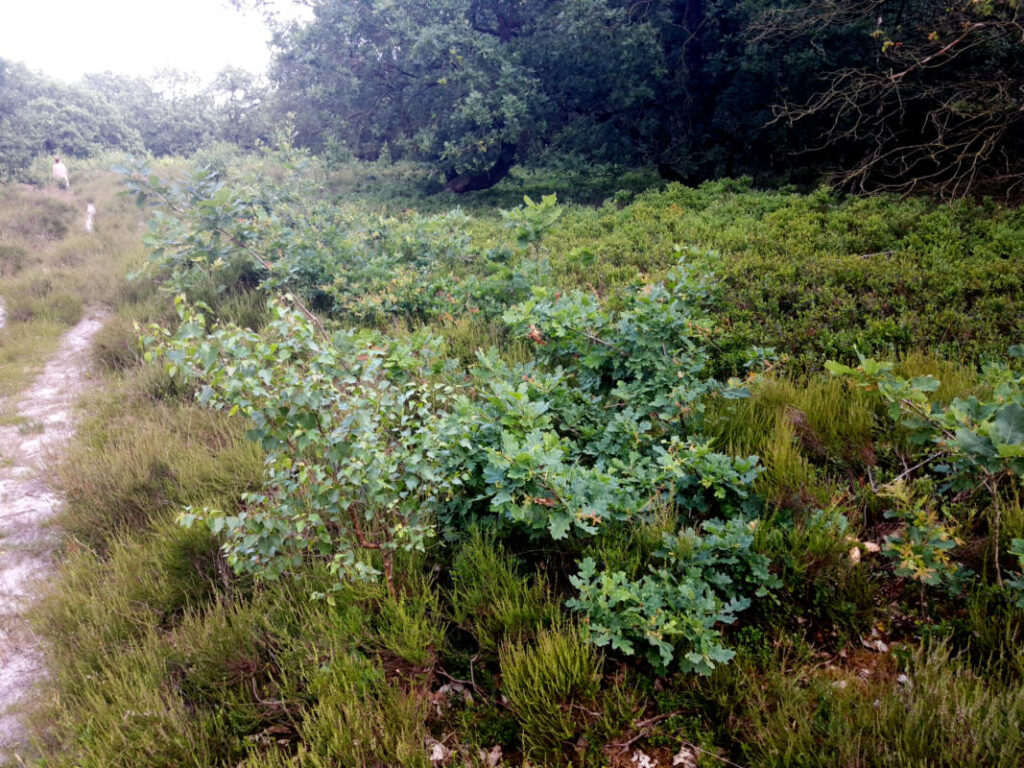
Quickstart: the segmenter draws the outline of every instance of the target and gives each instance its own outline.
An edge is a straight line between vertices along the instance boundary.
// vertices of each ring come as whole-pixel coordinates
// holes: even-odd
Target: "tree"
[[[267,141],[271,134],[271,122],[266,105],[269,89],[263,78],[248,71],[235,67],[227,67],[220,72],[205,92],[212,104],[217,137],[246,149],[254,149],[259,141]]]
[[[784,49],[745,36],[752,19],[778,0],[448,0],[394,0],[390,3],[319,0],[313,24],[293,27],[277,39],[281,49],[274,76],[289,110],[299,115],[300,140],[315,148],[330,140],[344,142],[358,157],[375,158],[386,141],[390,151],[436,163],[455,192],[484,188],[498,181],[512,164],[569,152],[587,161],[655,164],[665,178],[692,183],[723,175],[785,176],[794,163],[785,146],[808,132],[771,122],[776,95],[805,96],[824,60],[817,50]]]
[[[781,99],[775,110],[780,122],[813,124],[822,146],[836,159],[835,177],[840,183],[858,190],[891,189],[902,193],[924,191],[952,197],[974,192],[1019,195],[1024,188],[1024,23],[1021,0],[859,0],[855,2],[811,0],[771,10],[761,18],[757,35],[761,40],[788,45],[816,45],[822,30],[845,29],[856,36],[861,54],[841,66],[822,72],[810,99]]]
[[[142,144],[138,132],[125,122],[121,114],[101,95],[88,89],[66,85],[32,72],[22,65],[0,59],[0,178],[17,178],[22,176],[35,157],[42,154],[54,154],[84,157],[108,150],[140,151]]]
[[[654,97],[647,79],[659,69],[659,55],[649,27],[631,22],[628,10],[603,0],[405,0],[401,2],[317,0],[312,23],[293,26],[278,36],[279,53],[272,76],[279,87],[283,108],[297,113],[298,140],[316,148],[330,141],[344,142],[358,157],[376,158],[386,142],[392,154],[432,161],[445,173],[448,188],[457,192],[485,188],[499,181],[514,163],[536,157],[551,144],[620,158],[634,149],[621,118]]]
[[[109,72],[85,75],[82,82],[87,88],[102,94],[106,100],[120,111],[124,120],[142,136],[146,150],[158,156],[173,155],[189,155],[218,136],[213,97],[202,86],[197,76],[171,68],[165,68],[150,78],[133,77]]]
[[[226,141],[248,149],[254,148],[259,140],[268,140],[271,132],[270,119],[266,104],[269,89],[259,76],[239,68],[229,67],[221,71],[210,85],[203,87],[197,76],[174,69],[164,69],[151,78],[132,77],[109,72],[85,75],[82,83],[119,109],[125,121],[142,136],[146,149],[156,155],[189,155],[213,140]]]
[[[704,0],[313,0],[314,20],[280,32],[274,77],[284,109],[297,114],[298,141],[315,149],[331,142],[343,143],[361,158],[376,158],[386,145],[392,154],[433,162],[454,192],[485,188],[499,181],[513,165],[568,152],[583,160],[655,164],[666,179],[693,183],[725,175],[751,174],[759,180],[817,181],[824,172],[849,188],[936,192],[950,197],[973,191],[1009,193],[1024,186],[1024,25],[1018,0]]]

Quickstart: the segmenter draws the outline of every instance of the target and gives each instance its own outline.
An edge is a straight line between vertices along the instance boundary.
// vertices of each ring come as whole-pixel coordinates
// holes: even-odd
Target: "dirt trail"
[[[56,355],[14,405],[20,424],[0,426],[0,765],[9,753],[24,745],[25,734],[16,712],[9,709],[25,700],[45,673],[39,640],[31,634],[23,615],[26,603],[51,570],[55,534],[47,525],[61,502],[47,484],[46,467],[55,452],[65,446],[73,431],[73,406],[88,376],[88,346],[106,317],[102,310],[91,310],[62,340]],[[0,327],[4,318],[0,307]]]

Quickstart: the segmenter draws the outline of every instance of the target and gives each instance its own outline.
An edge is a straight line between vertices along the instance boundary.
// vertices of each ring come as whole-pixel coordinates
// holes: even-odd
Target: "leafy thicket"
[[[938,209],[926,202],[753,192],[741,181],[615,197],[586,209],[533,193],[544,180],[527,176],[531,198],[508,210],[414,211],[423,200],[331,198],[330,185],[344,182],[301,153],[288,149],[254,170],[200,171],[171,184],[135,166],[129,184],[151,207],[147,266],[119,294],[123,316],[108,327],[98,359],[114,373],[111,396],[98,399],[62,478],[69,491],[69,543],[54,593],[38,608],[55,671],[42,746],[54,766],[209,765],[607,765],[731,763],[751,766],[845,764],[1016,764],[1024,749],[1021,466],[1019,328],[1011,317],[979,313],[978,287],[1016,312],[1020,281],[1012,251],[1021,225],[1015,211],[969,203]],[[903,285],[906,318],[926,316],[936,286],[956,321],[948,332],[908,319],[898,343],[874,335],[885,308],[863,301],[860,324],[849,322],[868,268]],[[830,286],[786,319],[769,300],[822,281]],[[139,319],[155,364],[141,362],[130,320]],[[378,176],[403,170],[376,163],[348,170]],[[817,334],[790,327],[813,311]],[[1000,270],[983,270],[983,261],[1005,253]]]
[[[649,27],[631,23],[629,10],[611,3],[425,1],[394,4],[324,2],[315,4],[313,22],[292,28],[284,39],[274,75],[283,91],[285,103],[298,115],[301,141],[317,147],[340,143],[360,157],[376,159],[387,146],[392,156],[428,157],[445,169],[452,184],[461,172],[478,173],[503,166],[493,180],[503,177],[514,157],[538,152],[551,136],[571,134],[602,150],[617,162],[628,161],[630,152],[617,116],[623,112],[639,112],[653,97],[645,77],[660,65],[657,49],[649,44]],[[467,181],[460,180],[452,189],[464,191]]]
[[[789,355],[797,368],[819,368],[827,358],[853,359],[852,350],[897,352],[920,348],[953,358],[983,361],[1004,356],[1008,339],[1019,339],[1024,264],[1018,256],[1024,223],[1020,209],[963,201],[939,208],[922,199],[834,197],[821,190],[809,195],[753,192],[742,180],[704,185],[696,189],[677,185],[636,197],[628,208],[609,205],[581,212],[547,241],[557,279],[590,284],[603,293],[640,272],[658,274],[676,259],[676,249],[697,248],[691,256],[718,276],[712,285],[716,322],[741,352],[752,346],[771,346]]]
[[[187,524],[200,513],[216,533],[224,532],[229,560],[236,568],[272,578],[300,565],[306,554],[326,560],[338,574],[365,578],[378,573],[359,551],[378,552],[389,588],[395,591],[394,552],[398,548],[420,550],[437,529],[456,542],[474,528],[562,540],[593,535],[606,526],[641,524],[661,508],[673,509],[682,521],[724,517],[745,521],[758,513],[748,490],[757,474],[757,457],[735,459],[712,451],[694,426],[704,398],[716,392],[735,397],[746,394],[706,378],[694,303],[700,292],[681,267],[621,311],[607,312],[585,294],[567,294],[550,303],[544,296],[509,308],[504,318],[515,330],[532,318],[547,330],[550,341],[536,336],[537,357],[515,366],[502,362],[495,351],[480,354],[479,365],[465,372],[437,356],[437,343],[414,336],[407,341],[392,341],[374,334],[324,336],[308,318],[284,311],[259,334],[231,327],[207,332],[202,316],[182,308],[182,325],[163,347],[174,368],[203,382],[199,401],[239,412],[251,421],[249,435],[266,451],[265,491],[247,495],[242,513],[189,510]],[[705,672],[730,655],[719,647],[714,625],[744,607],[742,586],[728,589],[729,605],[697,573],[695,585],[662,584],[670,594],[697,588],[709,618],[659,644],[662,665],[673,659],[673,642],[685,644],[694,668]],[[761,561],[751,582],[761,595],[772,580]],[[726,548],[748,553],[752,539],[731,539]],[[714,582],[724,588],[730,577],[720,573]],[[685,571],[690,559],[683,557],[674,566]],[[702,535],[690,529],[686,535],[700,543]],[[617,649],[633,651],[625,641]],[[576,606],[589,613],[587,601]]]
[[[294,293],[309,306],[342,322],[386,327],[396,322],[498,321],[508,306],[530,299],[535,286],[557,291],[573,286],[618,303],[617,290],[658,281],[683,258],[702,287],[692,299],[708,318],[716,343],[712,364],[719,376],[743,373],[751,347],[774,348],[795,370],[817,370],[830,358],[853,363],[854,351],[896,353],[917,349],[980,363],[1001,358],[1019,328],[1024,264],[1016,255],[1024,230],[1021,210],[965,200],[940,208],[925,200],[859,199],[831,195],[821,189],[812,195],[753,191],[745,180],[710,183],[697,188],[676,185],[634,196],[624,192],[628,206],[611,198],[596,207],[559,205],[551,195],[529,200],[504,195],[508,209],[495,216],[485,198],[474,207],[426,214],[399,207],[393,212],[345,196],[336,203],[294,181],[271,187],[244,176],[232,180],[208,167],[178,185],[150,190],[168,200],[169,217],[158,211],[153,223],[152,256],[176,290],[194,289],[198,276],[229,284],[243,274],[242,286],[266,279],[269,287]],[[297,155],[289,164],[319,177],[318,167]],[[140,180],[151,175],[144,166],[133,171]],[[530,323],[520,323],[516,331],[522,339]],[[698,279],[704,269],[715,274],[714,280]],[[533,301],[546,312],[549,302]]]
[[[482,250],[459,227],[461,214],[387,219],[307,203],[295,185],[253,190],[202,172],[180,187],[135,173],[137,192],[159,203],[150,238],[153,267],[176,292],[246,273],[268,290],[289,292],[274,320],[260,333],[230,326],[208,328],[210,308],[189,309],[182,299],[180,330],[157,332],[156,344],[174,368],[204,384],[200,399],[249,417],[252,437],[267,451],[265,492],[248,495],[243,514],[193,509],[185,520],[203,517],[221,534],[235,568],[274,578],[313,556],[343,575],[374,576],[382,569],[391,592],[396,591],[395,552],[423,549],[433,535],[456,542],[473,529],[565,542],[569,553],[586,551],[588,537],[652,524],[666,509],[675,517],[643,566],[629,572],[584,561],[571,605],[588,617],[597,641],[629,654],[649,647],[651,661],[664,668],[683,650],[682,666],[704,672],[732,655],[720,642],[720,627],[778,582],[752,547],[760,505],[751,493],[761,468],[756,457],[740,458],[717,452],[703,432],[706,404],[747,395],[736,380],[724,385],[709,374],[726,366],[722,343],[740,348],[707,311],[723,301],[689,260],[708,268],[722,258],[673,246],[676,263],[658,282],[636,283],[607,303],[592,291],[558,287],[558,259],[540,248],[547,232],[568,230],[553,197],[501,214],[502,241]],[[332,331],[310,312],[314,306],[347,323],[477,322],[500,328],[503,337],[523,340],[513,359],[479,349],[474,365],[444,357],[444,342],[430,333],[396,336]],[[645,211],[653,199],[677,211],[682,188],[639,201],[630,212]],[[760,346],[746,353],[748,369],[773,365],[778,353]],[[783,198],[769,206],[768,218],[800,201]],[[970,476],[954,466],[963,492]],[[680,626],[671,617],[684,613],[691,621]]]

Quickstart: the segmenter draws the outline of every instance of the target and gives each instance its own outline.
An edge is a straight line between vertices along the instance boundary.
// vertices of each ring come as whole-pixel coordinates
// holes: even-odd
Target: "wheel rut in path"
[[[93,308],[61,341],[58,351],[30,386],[4,409],[17,415],[17,424],[0,424],[0,764],[4,764],[14,752],[26,746],[26,732],[18,712],[46,674],[41,643],[28,626],[24,614],[28,603],[43,587],[54,570],[52,555],[58,539],[49,523],[62,502],[47,482],[47,464],[52,466],[55,455],[65,448],[74,431],[74,405],[88,378],[90,342],[106,320],[106,311]],[[0,303],[0,327],[4,318]]]

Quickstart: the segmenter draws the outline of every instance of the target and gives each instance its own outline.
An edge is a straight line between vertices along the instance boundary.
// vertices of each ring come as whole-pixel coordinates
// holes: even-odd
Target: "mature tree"
[[[836,177],[855,189],[893,189],[901,192],[926,191],[952,197],[972,191],[1019,195],[1024,191],[1024,23],[1021,0],[808,0],[765,13],[758,25],[757,39],[776,44],[811,46],[820,44],[822,30],[846,29],[857,34],[861,56],[821,74],[811,98],[782,100],[776,108],[778,117],[794,124],[806,123],[816,127],[820,142],[836,161]]]
[[[69,86],[31,71],[22,65],[0,59],[0,178],[20,177],[39,154],[56,154],[83,157],[111,149],[138,151],[142,146],[139,134],[126,123],[120,113],[102,95],[85,88]]]
[[[332,141],[346,144],[357,156],[374,158],[383,150],[434,162],[456,192],[484,188],[498,181],[515,162],[526,162],[555,153],[572,153],[583,159],[655,163],[664,177],[693,183],[720,175],[752,174],[758,179],[810,180],[825,171],[857,189],[931,190],[954,196],[971,190],[1007,192],[1024,184],[1024,32],[1019,0],[318,0],[311,0],[316,17],[281,34],[274,76],[282,105],[296,114],[300,141],[315,147]]]
[[[261,141],[267,141],[273,131],[267,106],[269,87],[262,77],[243,69],[229,66],[221,71],[205,92],[212,104],[217,138],[251,150]]]
[[[429,159],[445,171],[450,190],[459,191],[489,187],[506,174],[513,161],[537,156],[549,143],[620,159],[636,149],[621,118],[644,107],[655,96],[647,81],[661,67],[652,29],[630,19],[628,9],[600,0],[316,0],[312,23],[292,26],[278,41],[281,48],[273,73],[284,106],[297,114],[299,139],[315,146],[330,140],[343,142],[360,157],[376,157],[386,143],[393,154]]]
[[[189,155],[218,136],[213,96],[204,89],[197,75],[166,67],[149,78],[135,77],[108,72],[86,75],[82,82],[88,88],[102,94],[107,101],[119,109],[125,121],[141,134],[146,149],[156,155]]]
[[[830,29],[830,52],[748,39],[746,29],[774,0],[357,0],[316,0],[314,22],[282,34],[275,75],[283,101],[298,115],[299,139],[314,146],[330,140],[342,141],[360,157],[375,157],[386,141],[391,152],[433,161],[447,174],[449,188],[460,191],[488,186],[502,177],[514,160],[521,162],[557,153],[572,153],[588,160],[655,164],[664,177],[693,183],[716,176],[749,173],[767,178],[791,173],[794,160],[785,147],[809,134],[809,130],[771,123],[777,94],[808,98],[812,81],[823,66],[848,63],[852,53],[847,30]]]
[[[153,133],[147,146],[156,154],[190,155],[216,138],[216,130],[213,101],[197,75],[172,68],[166,68],[157,72],[150,80],[153,88],[161,97],[166,118],[161,122],[152,125]]]
[[[164,69],[150,78],[134,77],[109,72],[86,75],[83,79],[84,86],[101,94],[120,110],[126,122],[140,133],[148,151],[156,155],[188,155],[213,140],[227,141],[244,148],[254,148],[258,141],[269,139],[271,131],[271,121],[266,105],[268,87],[261,77],[242,69],[227,67],[207,87],[194,75],[173,69]]]

